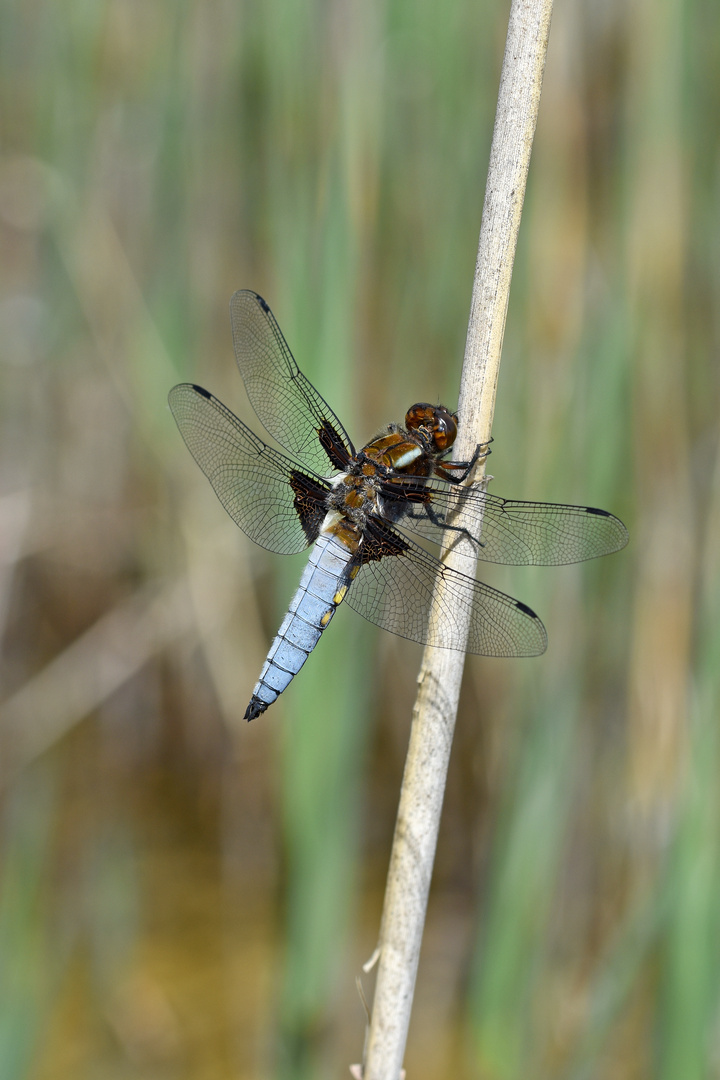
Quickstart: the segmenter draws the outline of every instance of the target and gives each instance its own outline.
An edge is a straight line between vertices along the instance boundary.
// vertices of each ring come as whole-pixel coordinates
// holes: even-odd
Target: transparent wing
[[[299,369],[272,313],[263,298],[250,290],[240,290],[231,298],[230,307],[235,355],[251,404],[265,428],[277,442],[318,475],[326,475],[330,468],[341,471],[354,452],[352,443],[336,415]]]
[[[446,547],[448,538],[443,539],[449,514],[451,523],[453,509],[460,506],[465,517],[466,528],[471,535],[480,539],[476,547],[477,558],[490,562],[514,565],[559,565],[584,561],[620,550],[628,543],[628,531],[620,519],[605,511],[590,507],[512,500],[497,497],[476,487],[449,490],[431,482],[414,486],[406,481],[398,480],[384,484],[388,520],[401,522],[403,527]],[[459,529],[456,536],[464,535]]]
[[[198,464],[210,481],[223,506],[238,525],[254,542],[267,549],[282,554],[292,554],[303,550],[314,540],[325,512],[324,499],[328,487],[314,477],[305,476],[289,458],[267,446],[216,398],[201,387],[191,384],[179,384],[169,392],[169,404],[185,443]]]
[[[369,539],[375,548],[349,589],[345,602],[366,619],[402,637],[433,646],[462,650],[485,656],[518,657],[539,655],[545,651],[547,644],[546,632],[542,622],[530,608],[485,584],[445,566],[403,534],[382,523],[383,537]],[[429,616],[433,600],[435,583],[441,576],[445,583],[439,616],[431,622]],[[463,638],[462,625],[469,617],[469,632],[466,645]]]

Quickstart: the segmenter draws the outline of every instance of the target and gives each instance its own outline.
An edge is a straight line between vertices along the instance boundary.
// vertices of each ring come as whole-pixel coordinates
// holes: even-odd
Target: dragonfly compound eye
[[[431,430],[434,428],[434,415],[436,411],[434,407],[426,403],[416,403],[406,412],[405,423],[406,427],[410,430],[416,430],[421,428],[425,428]]]
[[[457,424],[456,417],[443,407],[439,407],[434,410],[433,437],[436,446],[439,451],[443,452],[449,449],[454,444],[457,434]]]

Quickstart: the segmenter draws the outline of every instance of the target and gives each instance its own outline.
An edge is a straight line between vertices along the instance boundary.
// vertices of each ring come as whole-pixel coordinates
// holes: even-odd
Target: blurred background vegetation
[[[200,382],[253,423],[232,356],[227,301],[238,286],[266,296],[298,359],[360,443],[416,400],[456,402],[508,4],[459,0],[65,0],[5,0],[0,9],[0,634],[0,1076],[5,1080],[313,1080],[342,1075],[361,1057],[365,1016],[353,980],[374,948],[420,648],[377,631],[343,608],[305,669],[270,714],[248,727],[241,718],[263,657],[304,562],[256,550],[228,519],[182,443],[165,403],[168,389],[182,378]],[[533,605],[547,623],[551,647],[540,661],[468,661],[406,1063],[410,1080],[633,1080],[720,1077],[720,624],[720,363],[720,8],[697,0],[557,1],[508,321],[491,460],[496,494],[602,505],[627,520],[631,547],[594,565],[532,571],[483,568],[483,577]]]

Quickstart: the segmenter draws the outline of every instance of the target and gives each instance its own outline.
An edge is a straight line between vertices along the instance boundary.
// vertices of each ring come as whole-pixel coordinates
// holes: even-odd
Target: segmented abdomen
[[[302,666],[332,618],[337,607],[344,597],[351,580],[350,565],[353,556],[351,551],[333,536],[321,534],[312,549],[297,590],[269,651],[245,714],[245,719],[252,720],[266,710],[286,688]]]

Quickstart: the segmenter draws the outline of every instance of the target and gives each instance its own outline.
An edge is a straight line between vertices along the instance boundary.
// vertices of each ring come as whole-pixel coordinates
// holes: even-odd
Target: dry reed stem
[[[427,903],[464,662],[464,653],[427,648],[423,658],[393,842],[380,935],[380,957],[364,1072],[364,1080],[399,1080],[404,1055]],[[468,461],[477,445],[490,439],[498,374],[512,270],[542,84],[553,0],[512,0],[491,151],[459,399],[459,434],[455,457]]]

